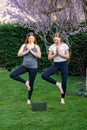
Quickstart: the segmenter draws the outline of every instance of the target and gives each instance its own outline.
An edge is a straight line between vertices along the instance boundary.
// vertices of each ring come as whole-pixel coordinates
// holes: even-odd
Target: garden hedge
[[[27,34],[28,33],[33,30],[31,30],[23,27],[18,24],[14,25],[10,24],[1,24],[0,27],[0,67],[2,67],[10,71],[15,67],[21,64],[22,62],[22,56],[20,59],[17,55],[17,53],[20,47],[24,42]],[[73,36],[69,36],[69,40],[71,47],[72,53],[71,51],[71,56],[69,64],[69,74],[72,75],[76,75],[85,76],[85,72],[87,65],[87,32],[81,32],[78,34]],[[41,72],[48,67],[52,63],[48,61],[47,56],[46,50],[43,42],[38,35],[36,35],[37,39],[37,41],[41,49],[42,54],[42,58],[40,59],[38,59],[38,65],[39,63],[38,71]],[[48,33],[47,39],[48,37],[49,42],[52,43],[52,38],[51,40]]]

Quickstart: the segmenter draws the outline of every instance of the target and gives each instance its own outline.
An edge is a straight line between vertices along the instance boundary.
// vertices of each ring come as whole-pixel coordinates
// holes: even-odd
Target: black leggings
[[[64,92],[65,93],[60,96],[63,98],[65,97],[66,90],[66,86],[68,74],[68,65],[67,61],[63,61],[65,62],[58,62],[60,63],[57,62],[55,63],[51,66],[42,74],[42,78],[47,81],[53,84],[56,84],[58,82],[56,80],[51,77],[51,75],[52,75],[58,71],[62,72],[61,73],[62,81],[62,87]]]
[[[28,68],[22,65],[20,66],[10,74],[10,76],[11,78],[21,82],[25,84],[26,83],[26,79],[25,81],[24,79],[20,77],[20,75],[26,73],[27,71],[29,75],[29,79],[30,91],[28,91],[28,99],[31,99],[32,94],[33,90],[34,82],[37,72],[37,68]]]

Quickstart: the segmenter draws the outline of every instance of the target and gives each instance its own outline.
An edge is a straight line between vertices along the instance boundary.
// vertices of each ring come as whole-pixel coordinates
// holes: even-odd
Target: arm
[[[53,53],[52,51],[49,51],[48,56],[48,60],[50,60],[54,59],[55,56],[57,56],[57,53]]]
[[[17,57],[20,57],[26,55],[29,51],[30,50],[23,51],[24,49],[25,44],[23,44],[20,48],[17,55],[19,56]]]
[[[49,51],[48,56],[48,60],[54,59],[54,57],[58,56],[59,54],[59,56],[68,60],[70,56],[68,48],[65,52],[65,54],[63,54],[59,51],[59,47],[56,48],[56,53],[54,53],[51,51]]]
[[[57,52],[57,53],[59,56],[68,60],[70,56],[68,48],[65,52],[65,54],[60,53],[59,48]]]
[[[39,58],[41,58],[41,51],[39,46],[37,45],[35,45],[35,46],[37,50],[37,52],[35,52],[30,49],[30,53],[36,57]]]

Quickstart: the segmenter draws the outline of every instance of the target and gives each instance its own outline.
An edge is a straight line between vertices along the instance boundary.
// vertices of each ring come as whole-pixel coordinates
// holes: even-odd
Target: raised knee
[[[46,78],[46,75],[44,73],[40,76],[44,79]]]
[[[14,78],[15,76],[15,75],[11,73],[10,76],[10,78]]]

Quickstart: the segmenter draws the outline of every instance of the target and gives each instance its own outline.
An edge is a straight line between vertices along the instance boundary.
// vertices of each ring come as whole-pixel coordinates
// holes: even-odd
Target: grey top
[[[38,67],[37,62],[37,58],[29,52],[29,53],[25,55],[23,61],[22,65],[23,65],[28,68],[37,68]],[[37,48],[36,50],[35,45],[31,50],[35,52],[37,52]],[[23,51],[26,51],[28,49],[26,45],[25,46]]]

